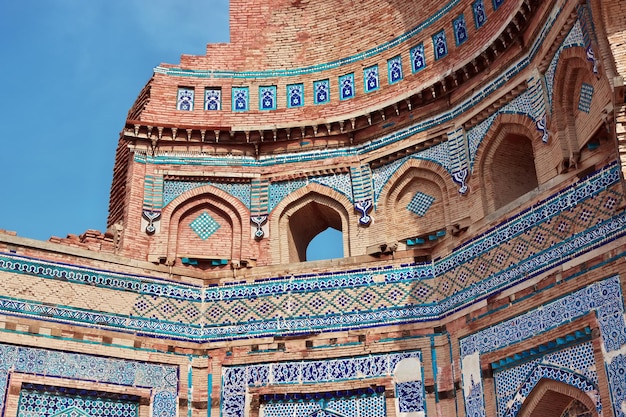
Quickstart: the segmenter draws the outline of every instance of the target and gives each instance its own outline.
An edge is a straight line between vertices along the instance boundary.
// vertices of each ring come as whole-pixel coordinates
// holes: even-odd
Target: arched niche
[[[160,257],[165,257],[169,263],[175,262],[180,263],[183,258],[198,260],[196,265],[193,261],[191,265],[201,267],[223,267],[227,264],[212,264],[211,261],[227,261],[249,257],[244,246],[244,237],[249,235],[248,223],[242,219],[249,219],[249,213],[247,209],[239,200],[219,189],[207,185],[185,192],[167,205],[162,213],[161,229],[159,233],[154,236],[150,247],[151,253]]]
[[[557,172],[553,156],[541,139],[541,135],[530,118],[524,115],[501,114],[495,120],[477,153],[477,179],[481,193],[485,215],[495,211],[535,189],[542,183],[555,176]]]
[[[590,417],[598,417],[598,412],[594,403],[589,394],[584,392],[577,388],[559,381],[548,379],[541,379],[524,401],[516,417],[541,417],[564,416],[566,411],[580,411],[579,416]],[[568,417],[578,416],[576,413]]]
[[[420,236],[446,228],[450,221],[450,194],[454,195],[454,185],[450,179],[450,184],[446,183],[443,176],[450,177],[440,166],[428,161],[413,159],[403,164],[387,183],[379,200],[383,202],[388,239],[400,241]]]
[[[305,187],[298,189],[280,202],[270,216],[272,230],[277,231],[272,233],[271,244],[272,252],[280,255],[279,263],[306,262],[306,249],[313,238],[330,227],[342,232],[343,248],[344,256],[350,256],[350,225],[348,211],[352,207],[349,201],[336,191],[318,184],[310,184]]]
[[[552,109],[552,118],[550,129],[553,133],[553,137],[559,142],[562,154],[563,168],[568,169],[577,165],[583,148],[603,123],[606,115],[605,107],[611,102],[611,89],[605,77],[597,77],[592,70],[592,65],[587,58],[585,49],[581,47],[572,47],[564,50],[560,55],[555,74]]]

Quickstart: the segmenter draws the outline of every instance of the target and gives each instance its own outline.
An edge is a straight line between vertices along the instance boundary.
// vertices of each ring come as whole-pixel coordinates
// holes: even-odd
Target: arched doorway
[[[591,397],[597,396],[597,392],[592,391],[588,392],[584,392],[576,387],[557,381],[549,379],[541,379],[525,400],[517,416],[520,417],[552,417],[556,416],[565,417],[598,417],[597,407],[594,401]]]

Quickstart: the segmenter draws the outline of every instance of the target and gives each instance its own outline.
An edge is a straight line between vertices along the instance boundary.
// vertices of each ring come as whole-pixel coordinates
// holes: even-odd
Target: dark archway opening
[[[535,165],[532,143],[530,139],[522,135],[510,134],[505,137],[494,153],[490,172],[493,184],[493,199],[496,210],[530,191],[538,187],[538,182]]]
[[[292,214],[289,220],[289,250],[290,262],[300,262],[307,261],[307,248],[314,238],[330,228],[340,232],[342,231],[342,225],[341,216],[335,210],[327,206],[314,201],[307,204]],[[341,255],[343,257],[343,250]]]

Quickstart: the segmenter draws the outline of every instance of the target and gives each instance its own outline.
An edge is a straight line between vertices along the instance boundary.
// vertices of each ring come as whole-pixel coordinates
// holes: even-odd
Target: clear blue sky
[[[15,231],[20,236],[46,240],[51,236],[63,237],[70,233],[80,234],[89,229],[105,230],[115,148],[128,111],[140,91],[152,74],[152,68],[163,62],[179,64],[181,54],[204,54],[207,43],[228,42],[228,0],[1,0],[0,5],[0,56],[4,57],[0,69],[0,119],[3,132],[0,155],[0,229]]]
[[[19,236],[45,240],[52,236],[64,237],[68,234],[80,234],[89,229],[105,230],[115,148],[128,111],[140,91],[152,74],[152,69],[161,62],[178,64],[181,54],[204,54],[207,43],[229,42],[228,0],[1,0],[0,5],[0,56],[4,57],[0,70],[0,120],[3,133],[0,155],[0,229],[15,231]]]

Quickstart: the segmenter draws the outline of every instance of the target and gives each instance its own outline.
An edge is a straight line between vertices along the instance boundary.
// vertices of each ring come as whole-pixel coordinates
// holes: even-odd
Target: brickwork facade
[[[179,65],[160,64],[128,114],[116,153],[108,229],[39,242],[0,232],[0,409],[4,416],[205,416],[246,417],[623,416],[626,399],[626,291],[625,133],[623,44],[626,10],[620,1],[451,0],[441,3],[373,0],[356,3],[295,0],[231,0],[231,43],[208,46],[205,56],[183,56]],[[307,262],[306,248],[313,238],[329,226],[342,232],[343,258]]]

